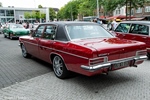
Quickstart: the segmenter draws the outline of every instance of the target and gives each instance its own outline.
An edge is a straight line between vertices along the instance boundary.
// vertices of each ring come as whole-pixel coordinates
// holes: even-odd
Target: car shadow
[[[52,64],[46,62],[37,58],[32,56],[30,59],[31,59],[37,63],[41,65],[43,65],[41,66],[49,69],[51,70],[49,71],[53,71]]]
[[[113,71],[115,72],[110,72],[110,74],[106,75],[107,74],[103,74],[92,76],[90,77],[78,74],[76,74],[76,76],[66,80],[64,80],[71,84],[77,83],[75,84],[81,85],[79,86],[84,88],[84,89],[93,93],[97,93],[102,91],[100,90],[105,90],[105,88],[108,89],[108,88],[112,88],[119,85],[123,85],[130,82],[135,82],[136,80],[135,76],[132,74],[129,78],[129,74],[120,72],[118,71]]]

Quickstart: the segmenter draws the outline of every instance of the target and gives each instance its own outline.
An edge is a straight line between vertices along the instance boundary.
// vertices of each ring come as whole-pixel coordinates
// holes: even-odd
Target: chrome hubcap
[[[56,56],[55,55],[53,62],[53,67],[54,71],[57,76],[61,76],[63,73],[63,63],[60,57]]]

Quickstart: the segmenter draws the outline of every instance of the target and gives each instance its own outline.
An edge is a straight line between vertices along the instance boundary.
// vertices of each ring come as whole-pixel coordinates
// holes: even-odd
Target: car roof
[[[46,24],[53,24],[62,25],[75,24],[92,24],[99,25],[97,23],[91,22],[78,21],[55,21],[57,22],[52,22],[42,23],[39,25]]]
[[[134,23],[141,24],[150,25],[150,21],[123,21],[119,23]]]

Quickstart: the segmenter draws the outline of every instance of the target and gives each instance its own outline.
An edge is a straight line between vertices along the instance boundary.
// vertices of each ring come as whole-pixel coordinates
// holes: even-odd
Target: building
[[[49,20],[49,8],[45,7],[46,8],[19,8],[11,6],[7,7],[0,7],[0,22],[4,23],[5,22],[15,22],[16,23],[18,21],[22,21],[22,22],[26,21],[33,22],[37,19],[33,18],[26,19],[25,17],[24,14],[26,12],[38,11],[46,14],[46,22],[50,21]],[[40,22],[42,22],[42,19],[40,19]],[[55,9],[57,10],[59,9],[57,9],[55,7],[54,11]]]
[[[131,16],[137,17],[140,18],[147,18],[145,19],[150,20],[150,4],[148,4],[150,3],[146,4],[142,7],[134,8],[131,9]],[[126,6],[124,6],[120,8],[116,8],[113,13],[113,16],[120,15],[126,15]],[[129,16],[130,12],[129,14],[130,10],[129,8],[131,7],[127,7],[127,16]]]

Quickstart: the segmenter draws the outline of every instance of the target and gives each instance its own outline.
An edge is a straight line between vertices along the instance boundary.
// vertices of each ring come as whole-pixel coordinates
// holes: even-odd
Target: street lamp
[[[97,17],[98,19],[100,15],[99,14],[99,0],[97,0]]]

